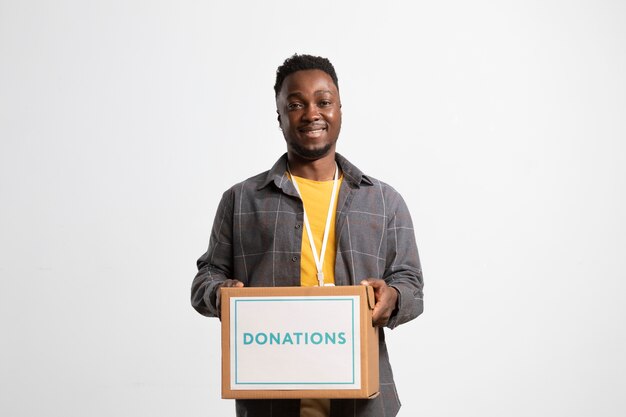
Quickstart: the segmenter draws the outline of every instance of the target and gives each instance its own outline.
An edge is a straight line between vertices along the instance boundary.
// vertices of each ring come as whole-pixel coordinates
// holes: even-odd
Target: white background
[[[413,216],[425,277],[425,314],[387,335],[404,416],[524,417],[528,416],[609,417],[626,415],[626,307],[624,302],[626,255],[626,3],[619,1],[463,1],[317,2],[0,0],[0,350],[0,414],[8,416],[123,416],[234,415],[234,402],[220,399],[219,321],[199,316],[188,303],[196,259],[205,251],[217,201],[228,186],[270,167],[286,148],[277,126],[272,86],[276,67],[293,52],[327,55],[337,67],[342,95],[344,123],[338,150],[368,173],[395,186],[404,195]]]

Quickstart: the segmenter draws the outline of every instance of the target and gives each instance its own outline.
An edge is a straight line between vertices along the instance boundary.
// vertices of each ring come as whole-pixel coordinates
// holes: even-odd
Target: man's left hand
[[[396,289],[388,286],[383,279],[370,278],[361,281],[359,284],[373,287],[375,298],[375,304],[372,317],[373,325],[380,327],[386,325],[397,306],[398,293]]]

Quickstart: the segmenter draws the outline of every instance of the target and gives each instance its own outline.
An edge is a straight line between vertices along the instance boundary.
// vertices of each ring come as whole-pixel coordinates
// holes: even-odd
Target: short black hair
[[[276,72],[276,81],[274,87],[276,97],[278,96],[285,78],[291,74],[303,70],[311,70],[315,69],[323,71],[329,75],[338,89],[339,89],[338,80],[335,70],[331,62],[326,58],[304,54],[301,55],[295,54],[285,60],[281,66],[279,66]]]

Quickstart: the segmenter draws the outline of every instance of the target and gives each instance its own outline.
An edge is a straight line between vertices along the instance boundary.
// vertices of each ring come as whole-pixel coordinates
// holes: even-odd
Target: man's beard
[[[328,154],[333,144],[327,144],[319,148],[310,149],[303,147],[297,143],[293,142],[292,141],[291,145],[295,153],[299,156],[305,159],[311,160],[315,160],[320,158]]]

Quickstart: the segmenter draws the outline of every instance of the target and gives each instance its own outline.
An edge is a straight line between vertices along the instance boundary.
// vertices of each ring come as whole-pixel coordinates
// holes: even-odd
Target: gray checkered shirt
[[[231,278],[241,280],[246,287],[300,286],[300,258],[302,242],[303,216],[302,201],[286,174],[288,157],[284,154],[270,170],[241,182],[225,192],[219,204],[211,234],[208,251],[197,261],[198,272],[192,284],[191,299],[193,307],[204,316],[218,316],[216,293],[222,281]],[[410,214],[400,194],[388,185],[364,174],[341,155],[336,154],[336,159],[344,177],[339,193],[336,217],[336,233],[337,251],[335,265],[335,285],[357,285],[364,278],[380,278],[399,291],[398,306],[386,327],[393,328],[418,316],[423,310],[423,278]],[[384,340],[384,331],[380,330],[380,373],[381,395],[372,400],[333,400],[331,404],[331,417],[350,416],[370,417],[395,416],[400,407]],[[299,400],[238,400],[236,404],[237,416],[258,417],[299,417]]]

